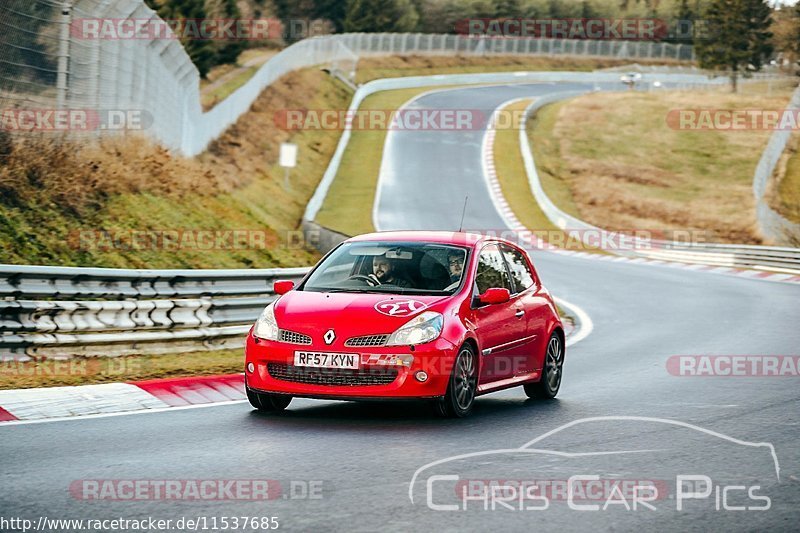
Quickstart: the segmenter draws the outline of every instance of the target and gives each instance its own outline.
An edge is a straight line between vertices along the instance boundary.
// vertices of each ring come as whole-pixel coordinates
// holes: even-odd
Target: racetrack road
[[[425,407],[412,404],[368,404],[294,400],[287,412],[276,416],[258,414],[245,404],[83,420],[0,427],[0,516],[76,518],[278,517],[282,529],[352,531],[397,530],[604,530],[796,530],[800,513],[799,380],[795,377],[678,377],[667,372],[667,359],[674,355],[800,355],[800,286],[663,267],[613,262],[535,251],[533,258],[546,285],[557,295],[582,307],[594,320],[594,333],[567,351],[564,382],[557,401],[528,401],[519,388],[480,398],[470,419],[440,421]],[[387,138],[375,222],[380,229],[456,229],[465,193],[471,197],[464,228],[502,231],[506,225],[493,206],[481,169],[481,132],[391,132]],[[279,479],[282,490],[274,501],[85,500],[69,487],[82,480],[192,480]],[[586,86],[543,84],[455,89],[430,93],[410,104],[429,108],[492,109],[513,98],[592,88]],[[658,498],[629,510],[609,488],[614,481],[661,487]],[[605,489],[572,497],[572,506],[598,504],[599,510],[574,510],[559,488],[574,475],[597,475]],[[500,479],[550,487],[521,499],[509,488],[488,499],[480,489]],[[677,500],[675,482],[679,475],[696,477],[693,490],[708,497]],[[320,498],[303,498],[303,486],[321,484]],[[577,423],[520,449],[523,445],[569,422]],[[465,487],[473,491],[471,501],[461,498]],[[619,502],[602,509],[608,497]],[[435,506],[456,505],[455,511]]]

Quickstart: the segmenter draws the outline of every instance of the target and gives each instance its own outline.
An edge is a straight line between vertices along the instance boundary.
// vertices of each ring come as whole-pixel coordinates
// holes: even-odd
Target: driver
[[[394,262],[383,255],[373,257],[373,273],[369,277],[373,279],[379,284],[391,284],[400,287],[410,287],[410,283],[405,279],[398,275],[396,266]]]

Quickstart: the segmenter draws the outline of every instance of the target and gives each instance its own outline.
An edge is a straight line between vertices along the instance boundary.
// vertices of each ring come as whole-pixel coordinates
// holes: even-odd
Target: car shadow
[[[550,420],[568,407],[568,403],[557,400],[544,401],[521,398],[486,398],[477,399],[472,412],[468,417],[460,419],[439,417],[430,403],[419,401],[377,402],[361,401],[321,402],[317,405],[290,406],[287,410],[277,413],[265,413],[253,409],[249,414],[249,420],[260,426],[271,427],[312,429],[317,428],[356,429],[360,431],[366,429],[383,430],[412,429],[417,430],[429,426],[437,428],[453,426],[467,427],[485,423],[504,425],[523,422],[527,425],[538,420]]]

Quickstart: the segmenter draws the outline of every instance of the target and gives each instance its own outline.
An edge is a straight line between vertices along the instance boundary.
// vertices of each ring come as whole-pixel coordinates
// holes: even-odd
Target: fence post
[[[72,15],[72,0],[63,0],[61,11],[58,60],[57,85],[57,108],[63,109],[66,105],[68,90],[68,71],[70,55],[70,31]]]

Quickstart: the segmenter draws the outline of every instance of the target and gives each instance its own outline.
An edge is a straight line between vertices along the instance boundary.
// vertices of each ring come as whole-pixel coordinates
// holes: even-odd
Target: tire
[[[539,382],[524,385],[524,391],[529,398],[542,399],[551,399],[555,398],[559,391],[563,375],[564,347],[560,337],[557,332],[553,332],[548,342],[543,368],[542,376]]]
[[[262,412],[279,412],[284,410],[290,403],[293,396],[264,393],[260,393],[247,389],[247,397],[252,406]]]
[[[449,418],[461,418],[467,416],[473,408],[477,387],[477,380],[478,376],[477,361],[474,350],[468,343],[460,348],[453,367],[445,396],[436,401],[435,405],[437,413],[441,416]]]

